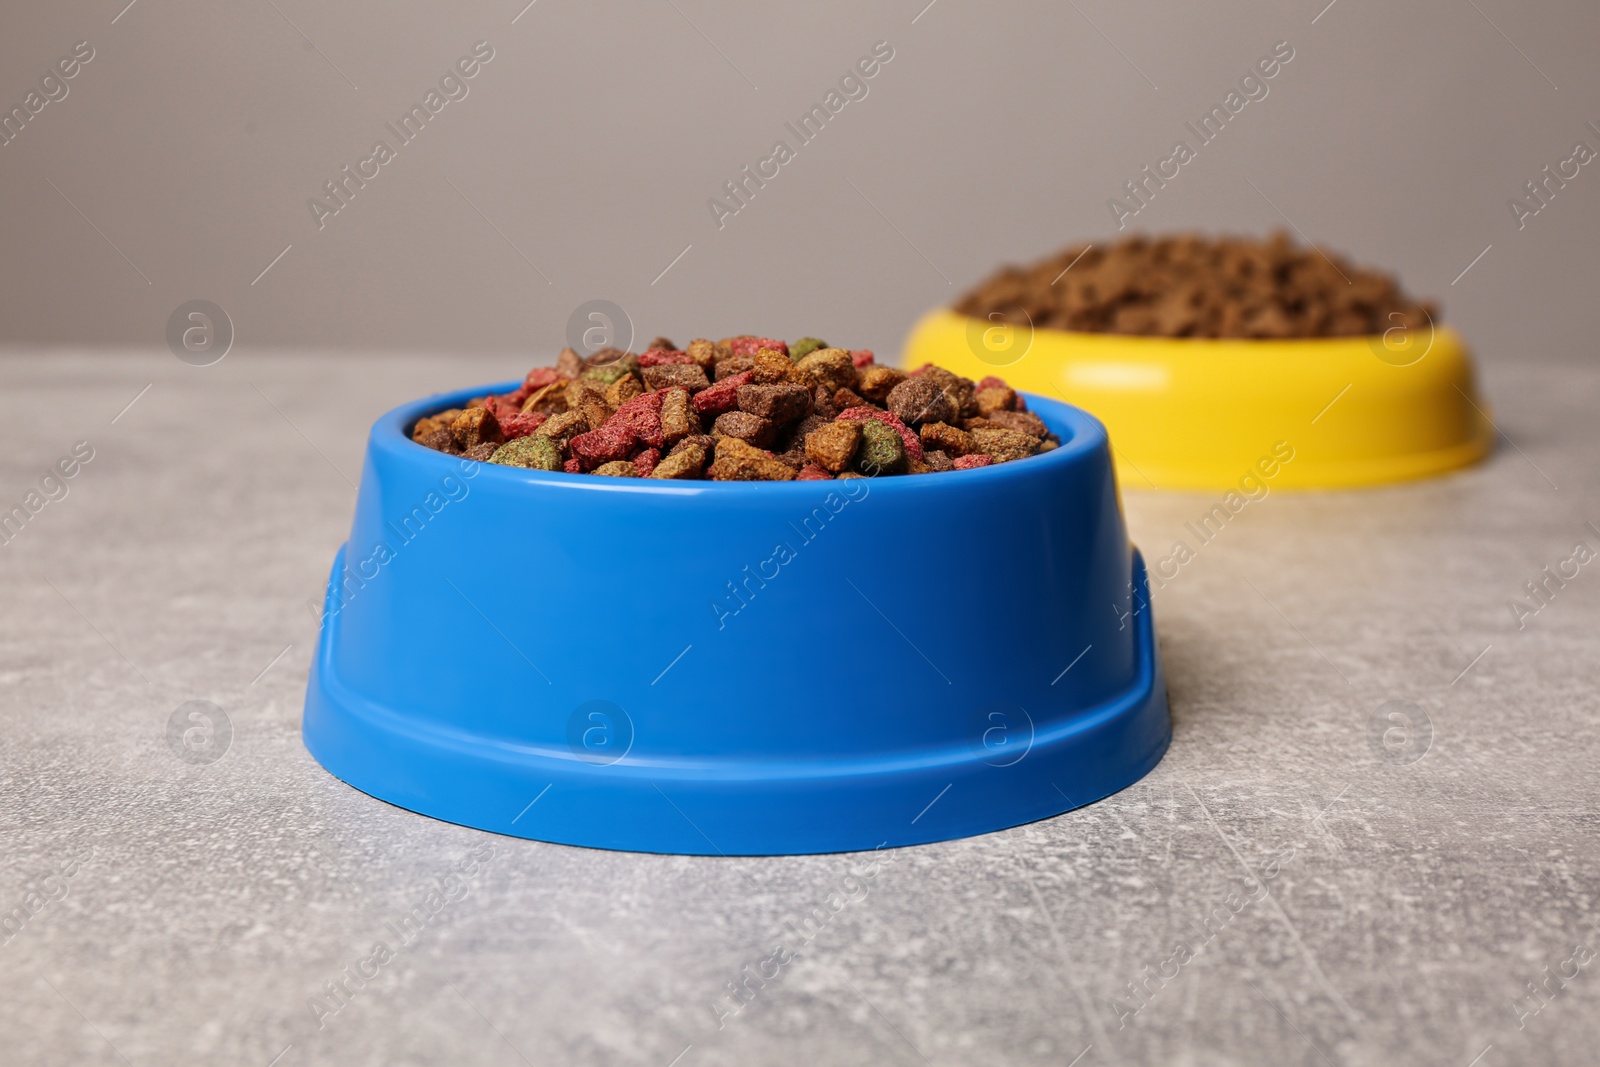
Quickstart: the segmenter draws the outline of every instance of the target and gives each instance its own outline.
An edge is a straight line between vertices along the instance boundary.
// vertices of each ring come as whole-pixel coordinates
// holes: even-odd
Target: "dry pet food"
[[[1004,268],[965,295],[954,308],[967,316],[1080,332],[1199,338],[1296,338],[1378,335],[1393,327],[1423,329],[1439,319],[1435,305],[1407,297],[1392,276],[1354,266],[1341,257],[1297,245],[1281,230],[1265,241],[1183,235],[1155,238],[1132,236],[1109,245],[1073,246],[1033,266]]]
[[[795,343],[748,335],[713,341],[698,338],[682,350],[660,337],[641,355],[607,349],[585,359],[564,349],[555,366],[536,368],[510,393],[474,398],[465,406],[418,419],[412,430],[412,440],[431,449],[501,465],[611,477],[761,481],[810,480],[955,471],[1022,459],[1055,449],[1060,441],[1005,382],[995,377],[976,382],[930,364],[912,372],[877,365],[871,351],[834,348],[811,336]]]

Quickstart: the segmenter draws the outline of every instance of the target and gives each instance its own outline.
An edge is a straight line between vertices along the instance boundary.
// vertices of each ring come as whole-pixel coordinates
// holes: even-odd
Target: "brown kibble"
[[[688,390],[680,387],[673,387],[664,392],[660,416],[664,438],[669,447],[690,434],[698,434],[700,430],[700,422],[697,414],[692,408]]]
[[[1014,430],[989,428],[971,431],[976,451],[990,456],[995,463],[1002,463],[1034,455],[1038,450],[1040,442],[1038,438]]]
[[[639,477],[638,472],[633,462],[626,460],[614,460],[602,464],[589,473],[612,477]]]
[[[953,461],[948,454],[940,450],[925,450],[923,461],[931,472],[941,472],[953,470]]]
[[[753,370],[755,362],[754,354],[742,354],[732,355],[718,361],[715,366],[714,378],[718,381],[731,376]]]
[[[695,364],[663,364],[642,369],[645,384],[650,390],[657,391],[674,388],[683,388],[692,393],[708,387],[710,383],[707,378],[704,369]]]
[[[895,386],[888,395],[887,408],[903,422],[909,425],[927,422],[944,422],[955,416],[957,408],[938,384],[926,377],[909,378]]]
[[[650,477],[665,480],[696,479],[701,476],[707,456],[706,449],[694,443],[690,443],[680,451],[675,451],[656,465]]]
[[[842,388],[835,391],[832,398],[834,405],[841,411],[854,407],[866,406],[867,402],[850,388]]]
[[[825,419],[831,419],[837,416],[840,410],[833,402],[832,393],[823,386],[817,386],[813,393],[813,410],[815,414]]]
[[[717,442],[712,469],[713,476],[719,480],[739,480],[743,481],[762,480],[793,480],[797,474],[794,469],[767,454],[762,450],[734,437],[723,437]],[[721,418],[740,413],[729,413]]]
[[[565,384],[563,394],[568,410],[580,412],[585,404],[591,402],[604,403],[606,387],[590,380],[575,379]]]
[[[805,436],[805,452],[808,459],[832,472],[837,473],[849,467],[860,443],[863,423],[859,421],[830,422]]]
[[[644,385],[633,374],[628,374],[611,384],[605,391],[605,404],[614,410],[626,402],[641,394],[644,390]]]
[[[832,393],[842,389],[853,388],[857,381],[857,373],[848,350],[833,348],[815,350],[792,365],[795,379],[813,389],[818,386],[825,386]]]
[[[465,450],[462,454],[467,458],[482,462],[486,462],[498,449],[500,445],[494,442],[484,441]]]
[[[677,455],[693,447],[699,447],[708,457],[714,448],[717,438],[707,434],[693,434],[673,445],[668,453],[669,457]]]
[[[1016,430],[1035,437],[1044,438],[1049,432],[1045,423],[1033,412],[1000,410],[990,413],[987,417],[972,421],[987,423],[987,428],[1000,428]]]
[[[453,434],[450,430],[441,428],[434,431],[422,438],[418,439],[418,443],[435,450],[458,456],[462,451]]]
[[[971,434],[963,429],[941,422],[932,422],[922,425],[919,435],[925,450],[938,450],[952,457],[963,456],[973,451],[975,446]]]
[[[960,298],[955,310],[970,317],[1074,331],[1176,337],[1282,338],[1379,334],[1397,321],[1424,324],[1427,305],[1406,295],[1390,275],[1360,268],[1315,248],[1299,246],[1282,230],[1262,240],[1180,234],[1154,239],[1132,236],[1106,246],[1072,247],[1028,268],[1006,267]]]
[[[873,364],[860,370],[858,392],[866,398],[878,404],[884,404],[891,390],[907,379],[906,373],[900,369]]]
[[[676,345],[666,337],[656,336],[644,350],[645,351],[661,350],[666,351],[678,351]]]
[[[714,432],[719,435],[734,438],[764,448],[773,442],[776,432],[776,426],[772,421],[743,411],[730,411],[718,416],[714,423]]]
[[[958,417],[968,417],[977,414],[975,399],[975,383],[968,379],[936,366],[927,366],[922,369],[917,376],[932,381],[942,389],[950,400]]]
[[[451,431],[457,442],[464,451],[484,442],[496,444],[503,442],[504,435],[497,419],[486,407],[470,408],[457,417],[451,425]]]
[[[571,347],[565,347],[557,358],[556,370],[566,378],[577,378],[587,368],[582,359]]]
[[[739,409],[781,424],[803,417],[810,412],[812,405],[811,395],[804,386],[790,382],[779,384],[747,384],[739,387],[737,396]]]
[[[612,409],[602,401],[586,400],[578,411],[583,416],[587,428],[591,430],[600,428],[611,417]]]
[[[975,395],[979,415],[987,417],[998,411],[1010,411],[1016,403],[1016,393],[1008,387],[991,387],[978,390]]]

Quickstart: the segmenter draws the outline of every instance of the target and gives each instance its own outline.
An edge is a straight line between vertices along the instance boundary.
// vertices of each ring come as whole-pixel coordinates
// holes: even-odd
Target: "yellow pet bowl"
[[[986,321],[939,309],[922,318],[908,339],[903,360],[909,369],[929,361],[976,380],[994,374],[1019,390],[1054,396],[1090,411],[1107,425],[1122,485],[1133,488],[1236,489],[1244,478],[1266,479],[1273,488],[1334,488],[1381,484],[1437,475],[1478,462],[1493,446],[1495,431],[1477,389],[1472,363],[1461,337],[1445,327],[1392,331],[1383,336],[1285,340],[1189,339],[1080,333]]]

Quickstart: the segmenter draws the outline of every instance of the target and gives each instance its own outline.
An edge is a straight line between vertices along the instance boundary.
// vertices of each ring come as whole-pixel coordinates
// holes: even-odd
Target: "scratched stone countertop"
[[[978,838],[862,856],[738,859],[630,855],[501,838],[420,817],[361,795],[320,770],[300,743],[299,722],[323,579],[348,526],[365,431],[379,412],[428,391],[520,375],[527,357],[338,357],[240,350],[206,369],[152,352],[13,354],[0,360],[0,502],[9,510],[82,440],[94,454],[0,553],[0,1063],[37,1065],[668,1064],[1120,1064],[1425,1065],[1592,1064],[1600,1042],[1600,961],[1594,958],[1600,836],[1596,678],[1600,657],[1600,566],[1581,566],[1540,604],[1523,587],[1586,546],[1599,549],[1600,372],[1568,367],[1489,368],[1488,391],[1505,437],[1481,468],[1427,483],[1340,494],[1273,493],[1251,503],[1153,594],[1176,726],[1170,753],[1146,779],[1107,800],[1059,817]],[[1131,532],[1152,560],[1165,556],[1215,499],[1124,487]],[[168,741],[169,718],[191,699],[223,708],[232,737],[221,759],[186,763]],[[799,951],[740,1003],[727,987],[764,968],[779,942]],[[326,985],[363,970],[374,975],[334,1001]],[[442,885],[426,923],[402,925]]]

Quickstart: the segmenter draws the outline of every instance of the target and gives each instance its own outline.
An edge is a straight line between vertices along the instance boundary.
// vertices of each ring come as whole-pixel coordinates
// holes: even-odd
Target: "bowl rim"
[[[816,492],[816,486],[832,490],[838,479],[777,482],[621,478],[530,469],[475,460],[430,449],[410,439],[408,430],[417,420],[431,412],[458,406],[475,397],[512,391],[521,384],[521,378],[482,386],[441,392],[399,405],[380,416],[371,427],[369,448],[402,463],[430,463],[464,472],[471,463],[474,479],[486,475],[507,485],[515,482],[584,491],[688,495],[709,492],[724,494],[756,494]],[[1109,439],[1104,425],[1089,412],[1060,400],[1018,390],[1032,410],[1061,438],[1061,445],[1047,453],[969,470],[939,472],[939,479],[907,474],[870,478],[875,492],[934,492],[943,479],[957,476],[1015,480],[1045,475],[1058,467],[1086,462],[1102,448],[1109,455]],[[934,489],[910,488],[910,484],[935,481]]]

